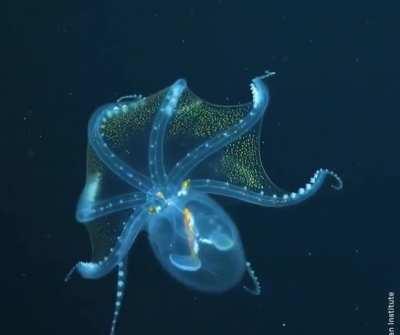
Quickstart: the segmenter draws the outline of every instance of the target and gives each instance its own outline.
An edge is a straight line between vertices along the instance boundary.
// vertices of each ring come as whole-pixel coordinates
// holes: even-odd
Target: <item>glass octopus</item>
[[[187,286],[202,291],[223,292],[239,284],[247,270],[254,283],[254,289],[246,288],[250,293],[260,294],[260,285],[250,265],[246,260],[238,230],[232,220],[218,203],[211,199],[209,195],[226,196],[250,203],[268,207],[282,207],[298,204],[315,194],[329,175],[334,181],[332,187],[339,190],[343,184],[335,172],[324,169],[317,170],[309,182],[295,192],[287,192],[276,186],[266,174],[260,159],[260,134],[262,119],[270,100],[269,92],[265,82],[273,73],[267,72],[262,76],[256,77],[251,82],[252,102],[233,106],[220,106],[206,102],[197,96],[189,89],[185,80],[179,79],[171,86],[153,95],[145,97],[135,95],[121,98],[115,102],[100,107],[90,119],[88,128],[87,173],[86,183],[77,206],[76,219],[87,226],[90,235],[93,252],[91,261],[77,263],[67,276],[66,281],[75,270],[83,277],[91,279],[100,278],[117,268],[117,289],[115,307],[111,330],[113,335],[121,306],[127,279],[127,256],[136,238],[141,231],[147,232],[152,249],[165,270],[176,279]]]

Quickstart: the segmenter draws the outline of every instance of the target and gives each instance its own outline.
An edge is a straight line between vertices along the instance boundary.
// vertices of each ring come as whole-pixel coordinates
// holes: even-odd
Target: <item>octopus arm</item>
[[[89,142],[98,157],[112,172],[122,180],[136,189],[146,193],[151,187],[151,182],[149,178],[141,173],[135,170],[117,156],[110,148],[104,139],[104,135],[101,130],[107,121],[109,117],[112,117],[114,113],[120,113],[120,108],[113,104],[108,104],[98,109],[89,122],[89,128],[88,132]]]
[[[78,207],[76,213],[76,218],[78,222],[83,223],[87,223],[94,220],[123,210],[130,209],[136,209],[146,201],[146,195],[140,192],[133,192],[125,194],[116,196],[105,200],[97,201],[88,201],[85,196],[85,194],[83,194],[78,204]]]
[[[193,180],[191,184],[192,188],[195,190],[211,194],[224,196],[254,204],[267,207],[284,207],[298,204],[306,200],[315,194],[322,186],[329,176],[334,181],[331,185],[334,189],[339,190],[344,186],[339,176],[335,173],[326,169],[319,169],[305,186],[300,188],[295,192],[281,194],[265,195],[263,191],[257,192],[251,191],[246,188],[215,180],[203,179]]]
[[[169,88],[161,106],[157,113],[152,125],[149,142],[149,169],[152,182],[157,185],[164,184],[167,178],[167,174],[165,170],[164,159],[164,141],[166,132],[169,122],[174,115],[180,97],[187,86],[186,81],[182,79],[179,79]]]

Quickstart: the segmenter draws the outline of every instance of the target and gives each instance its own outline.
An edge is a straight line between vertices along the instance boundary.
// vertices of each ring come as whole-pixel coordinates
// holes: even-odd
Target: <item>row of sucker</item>
[[[249,190],[247,186],[241,187],[225,182],[208,179],[202,180],[193,180],[191,184],[194,189],[208,192],[210,193],[228,196],[252,203],[264,206],[279,207],[287,206],[296,204],[306,199],[316,192],[322,184],[325,178],[328,176],[332,177],[335,181],[330,186],[336,190],[340,190],[343,186],[343,183],[339,176],[334,172],[327,169],[318,169],[308,183],[306,183],[304,187],[300,187],[297,192],[285,193],[281,195],[275,194],[271,196],[265,194],[263,190],[257,193]]]
[[[127,270],[128,268],[127,263],[127,259],[125,259],[125,260],[119,263],[118,266],[117,281],[117,285],[115,305],[113,317],[111,325],[110,335],[114,335],[115,333],[116,326],[120,312],[124,295],[125,293],[127,282]]]
[[[252,267],[250,262],[247,261],[246,264],[246,268],[247,272],[251,279],[253,283],[253,288],[250,288],[246,286],[243,286],[244,289],[248,292],[253,295],[260,295],[261,293],[261,285]]]
[[[128,108],[126,104],[121,107],[116,106],[103,109],[92,122],[91,127],[93,132],[89,138],[90,143],[98,156],[108,168],[124,181],[135,188],[145,193],[151,186],[149,178],[136,171],[117,156],[111,149],[107,143],[107,137],[104,132],[107,128],[108,122],[116,115],[128,113]]]

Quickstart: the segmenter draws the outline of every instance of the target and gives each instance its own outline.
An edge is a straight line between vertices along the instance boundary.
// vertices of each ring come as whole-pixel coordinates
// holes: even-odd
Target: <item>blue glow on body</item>
[[[246,269],[254,282],[255,290],[245,288],[255,294],[260,294],[260,285],[250,265],[246,260],[238,230],[232,220],[225,212],[208,194],[230,197],[242,201],[268,207],[279,207],[295,205],[307,199],[318,191],[328,176],[335,181],[334,188],[339,189],[343,186],[340,178],[334,173],[325,169],[319,169],[305,186],[292,193],[266,193],[262,190],[258,193],[224,181],[209,179],[194,179],[185,184],[194,169],[207,158],[247,133],[262,119],[270,100],[269,91],[264,81],[270,74],[253,79],[250,85],[253,99],[251,111],[235,124],[197,146],[176,162],[170,170],[166,169],[164,153],[165,139],[169,124],[175,115],[180,98],[187,88],[186,80],[180,79],[168,88],[161,104],[153,119],[149,138],[148,159],[149,177],[136,170],[113,152],[104,137],[105,124],[114,117],[127,112],[127,106],[123,103],[131,97],[125,97],[116,103],[103,106],[90,119],[88,132],[89,144],[97,157],[117,178],[131,187],[133,191],[99,200],[95,198],[101,188],[101,176],[95,176],[88,179],[79,201],[76,216],[78,221],[87,224],[94,220],[126,210],[132,211],[109,254],[99,261],[80,262],[71,270],[66,279],[76,270],[82,277],[92,279],[103,277],[114,269],[118,269],[117,289],[114,315],[111,330],[113,335],[125,291],[127,276],[127,255],[140,231],[147,231],[151,245],[156,256],[165,270],[176,279],[187,286],[198,290],[212,292],[223,292],[237,285],[242,279]],[[132,96],[139,101],[142,97]]]

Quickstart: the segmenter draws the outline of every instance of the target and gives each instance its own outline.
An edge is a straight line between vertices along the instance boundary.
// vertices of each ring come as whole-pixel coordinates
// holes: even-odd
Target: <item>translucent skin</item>
[[[119,178],[146,195],[146,200],[142,202],[133,200],[136,211],[132,214],[109,255],[99,262],[80,262],[76,265],[76,269],[82,277],[95,279],[104,276],[125,259],[139,232],[144,228],[145,222],[149,220],[148,208],[160,207],[161,211],[151,215],[163,215],[162,213],[168,205],[168,199],[176,195],[180,190],[182,182],[197,165],[206,158],[244,134],[256,124],[263,115],[269,101],[269,93],[261,77],[253,79],[251,86],[253,95],[253,107],[248,114],[238,123],[204,143],[195,148],[178,162],[172,170],[167,174],[163,159],[163,144],[165,133],[169,120],[173,117],[176,104],[186,87],[186,82],[182,79],[178,80],[168,89],[163,102],[153,122],[149,145],[149,164],[150,178],[136,171],[114,154],[104,139],[101,129],[108,120],[107,115],[111,118],[116,111],[115,106],[107,105],[97,111],[89,123],[89,143],[102,162]],[[103,214],[95,209],[99,207],[97,202],[89,201],[87,189],[92,186],[87,183],[78,205],[77,219],[86,222],[92,217],[98,217]],[[120,198],[112,197],[112,212],[118,211],[126,208],[126,193]],[[143,194],[134,192],[129,199],[143,199]],[[102,202],[104,208],[108,208],[107,200]],[[220,284],[221,287],[228,287],[232,286],[230,281],[229,285]],[[162,193],[165,199],[159,198],[158,193]],[[201,284],[195,287],[201,290]],[[221,280],[227,279],[224,276]],[[124,200],[121,204],[120,200]]]
[[[148,224],[149,239],[154,252],[164,268],[175,278],[186,285],[198,290],[214,292],[222,292],[234,286],[241,280],[245,270],[245,258],[238,231],[232,221],[219,205],[203,194],[190,191],[185,197],[177,197],[171,200],[174,204],[169,206],[158,215],[153,215]],[[189,209],[194,224],[192,247],[189,242],[188,234],[183,213],[185,208]]]
[[[88,130],[90,160],[88,164],[88,176],[78,204],[76,218],[88,227],[93,243],[100,235],[100,246],[105,245],[102,231],[93,222],[129,210],[129,216],[121,223],[111,219],[118,229],[112,230],[113,244],[100,259],[93,257],[93,261],[77,263],[66,279],[76,270],[83,278],[94,279],[102,277],[118,268],[117,292],[111,334],[114,332],[127,281],[127,256],[136,238],[141,231],[147,231],[150,243],[156,256],[165,270],[181,283],[197,290],[212,292],[223,292],[238,284],[246,269],[250,269],[252,278],[256,277],[246,261],[239,234],[234,223],[225,212],[208,194],[224,196],[267,207],[281,207],[297,204],[307,199],[318,191],[328,177],[333,177],[336,184],[331,186],[339,190],[343,185],[337,174],[325,169],[318,170],[307,184],[295,192],[285,192],[277,187],[265,176],[268,183],[265,188],[257,192],[224,180],[193,178],[193,174],[200,164],[252,130],[262,118],[269,102],[269,92],[264,80],[269,74],[252,79],[251,86],[253,99],[249,111],[227,127],[207,138],[202,142],[197,144],[171,167],[167,168],[165,149],[168,130],[173,120],[185,112],[190,113],[190,106],[177,106],[188,88],[185,80],[179,79],[164,92],[160,93],[148,109],[155,109],[148,140],[147,163],[148,174],[137,170],[121,157],[127,152],[130,158],[142,144],[131,143],[125,151],[116,152],[111,141],[112,132],[107,133],[110,124],[118,124],[114,127],[118,140],[123,130],[132,131],[126,124],[140,118],[138,113],[128,118],[130,108],[123,99],[99,108],[90,120]],[[107,188],[116,188],[117,183],[128,186],[128,190],[113,194]],[[132,106],[145,105],[149,99],[133,96]],[[106,184],[107,173],[112,175],[117,182]],[[248,173],[247,166],[241,166],[243,173]],[[145,119],[150,114],[140,114]],[[107,221],[106,226],[112,225]]]

